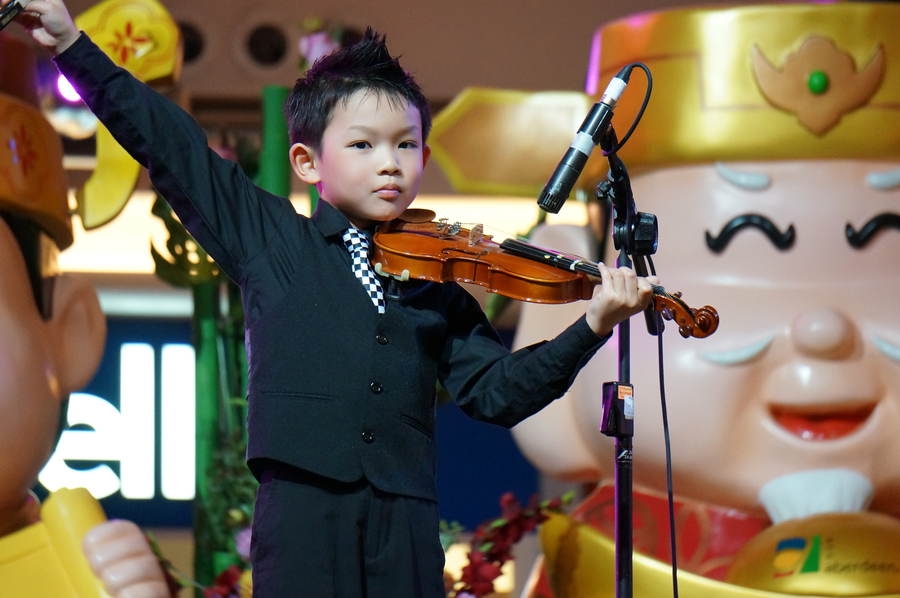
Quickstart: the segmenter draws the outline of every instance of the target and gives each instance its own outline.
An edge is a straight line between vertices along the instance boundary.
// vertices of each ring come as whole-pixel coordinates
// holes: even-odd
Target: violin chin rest
[[[431,222],[436,218],[436,214],[433,210],[422,208],[408,208],[396,218],[398,220],[409,223],[420,223]]]

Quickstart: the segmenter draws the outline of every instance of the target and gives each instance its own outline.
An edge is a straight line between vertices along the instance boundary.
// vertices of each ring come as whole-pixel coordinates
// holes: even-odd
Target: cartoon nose
[[[793,343],[799,351],[814,357],[835,359],[848,356],[853,350],[856,335],[853,323],[841,313],[833,309],[827,308],[819,308],[804,312],[795,320],[792,326],[792,335]]]

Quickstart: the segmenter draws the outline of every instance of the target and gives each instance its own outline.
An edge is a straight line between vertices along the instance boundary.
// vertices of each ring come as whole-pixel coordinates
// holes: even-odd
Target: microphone
[[[633,67],[629,65],[623,68],[611,81],[598,102],[594,104],[578,130],[575,138],[541,193],[538,202],[539,208],[551,213],[557,213],[568,198],[590,155],[609,125],[613,114],[613,110],[626,87]]]
[[[8,4],[0,10],[0,32],[29,4],[31,0],[12,0],[14,1]]]

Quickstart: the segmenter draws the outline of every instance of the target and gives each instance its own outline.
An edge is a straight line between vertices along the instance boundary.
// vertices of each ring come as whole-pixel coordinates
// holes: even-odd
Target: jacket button
[[[382,393],[384,389],[382,384],[378,382],[372,382],[370,385],[370,389],[373,394],[380,394]]]
[[[384,345],[388,344],[388,339],[385,335],[381,334],[379,334],[375,336],[376,340],[380,345]]]
[[[366,431],[362,433],[362,437],[363,441],[367,444],[370,444],[374,442],[375,438],[374,433],[371,431]]]

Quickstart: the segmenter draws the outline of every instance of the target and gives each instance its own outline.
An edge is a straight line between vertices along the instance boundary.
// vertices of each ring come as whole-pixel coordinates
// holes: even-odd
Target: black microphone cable
[[[673,598],[678,598],[677,559],[677,548],[674,509],[674,497],[672,477],[672,467],[670,437],[667,412],[667,405],[665,389],[663,340],[663,333],[665,329],[661,312],[657,311],[656,315],[659,333],[657,337],[658,351],[658,370],[661,404],[662,419],[666,456],[667,492],[672,576],[673,592]],[[651,274],[656,277],[656,271],[651,257],[646,255]]]

